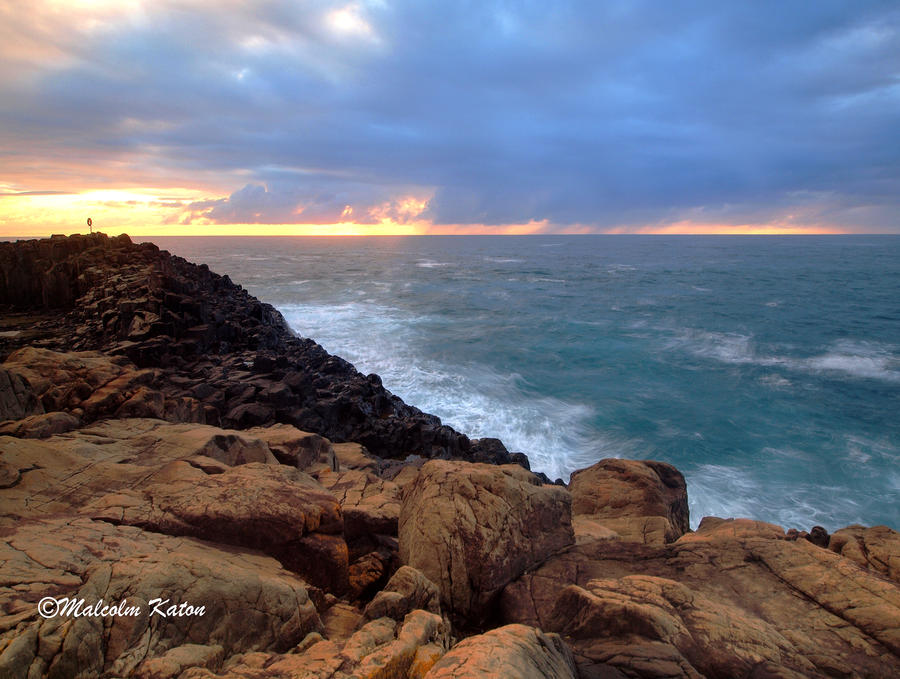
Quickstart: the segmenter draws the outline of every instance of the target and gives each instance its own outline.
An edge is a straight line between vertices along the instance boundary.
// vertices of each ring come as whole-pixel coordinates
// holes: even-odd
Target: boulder
[[[320,473],[317,477],[320,483],[332,493],[340,502],[344,517],[346,538],[351,541],[373,535],[382,535],[397,536],[401,501],[401,493],[398,484],[383,479],[368,471],[356,469],[349,469],[344,471]]]
[[[36,394],[27,379],[17,372],[4,368],[0,368],[0,422],[7,420],[16,420],[26,417],[43,413],[44,410]]]
[[[343,601],[339,600],[335,602],[329,602],[328,608],[322,614],[322,620],[324,627],[324,638],[336,643],[343,644],[360,628],[367,622],[361,612],[357,607]],[[306,641],[300,645],[305,648],[311,645]]]
[[[168,679],[179,676],[183,671],[193,667],[199,667],[217,669],[223,664],[224,649],[218,645],[185,644],[171,649],[160,657],[152,658],[144,661],[131,676],[135,679]]]
[[[492,630],[486,633],[470,637],[457,644],[438,661],[426,675],[426,679],[487,679],[497,677],[514,677],[518,679],[574,679],[578,677],[571,652],[557,634],[546,634],[535,628],[517,624],[512,624]]]
[[[372,620],[384,617],[389,617],[396,620],[401,620],[406,614],[415,609],[422,609],[440,615],[440,593],[436,585],[429,580],[418,570],[409,566],[403,566],[395,572],[381,592],[378,593],[366,607],[364,613],[365,617]]]
[[[5,435],[14,436],[20,438],[45,438],[57,434],[65,433],[79,427],[82,423],[78,417],[68,413],[60,412],[52,412],[30,416],[19,420],[10,421],[0,425],[0,436]]]
[[[180,669],[187,663],[215,664],[219,658],[259,648],[287,651],[312,631],[321,630],[321,623],[303,582],[270,558],[229,548],[223,549],[194,539],[173,537],[81,518],[30,520],[10,529],[0,540],[0,562],[4,563],[0,585],[0,675],[12,677],[130,676],[147,664],[147,676],[159,676],[160,663]],[[98,603],[138,608],[135,614],[68,616],[46,608],[47,618],[38,615],[38,602],[45,598],[84,600],[84,607]],[[181,607],[182,615],[172,614],[170,605]],[[207,650],[184,647],[188,645],[203,645]],[[194,608],[190,614],[181,604]]]
[[[422,679],[449,647],[449,631],[445,622],[437,615],[420,610],[413,610],[399,623],[388,618],[370,621],[346,640],[326,640],[313,633],[290,654],[246,653],[230,660],[220,673],[198,667],[192,668],[181,675],[180,679],[268,679],[276,677],[300,677],[307,679]]]
[[[864,527],[859,525],[854,525],[839,530],[830,536],[829,549],[872,571],[879,573],[896,583],[900,583],[900,533],[885,526]]]
[[[160,374],[158,370],[138,370],[130,367],[121,374],[96,388],[83,400],[72,407],[78,407],[83,410],[85,419],[91,421],[111,416],[115,413],[117,417],[162,417],[162,409],[152,407],[156,392],[146,392],[147,387],[157,381]],[[146,391],[134,403],[119,414],[116,412],[136,394],[142,391]],[[141,399],[147,401],[145,406],[141,407]]]
[[[265,441],[276,458],[279,462],[311,473],[322,470],[338,471],[338,463],[331,442],[319,435],[301,431],[292,425],[282,424],[275,424],[265,427],[255,427],[247,430],[247,434]]]
[[[606,520],[582,515],[576,515],[572,520],[574,533],[577,545],[598,540],[621,539],[621,536],[611,528],[605,524]]]
[[[542,485],[532,473],[517,465],[498,466],[432,460],[423,466],[416,480],[404,489],[399,521],[400,558],[402,563],[418,569],[440,589],[442,604],[451,617],[463,623],[478,623],[489,614],[491,602],[506,584],[574,541],[570,511],[570,496],[562,487]]]
[[[6,438],[0,459],[10,472],[8,488],[2,492],[5,514],[0,525],[11,524],[24,517],[82,513],[116,523],[133,525],[174,535],[189,535],[259,549],[281,560],[289,568],[305,574],[313,583],[342,593],[348,586],[349,553],[343,535],[343,518],[336,498],[304,472],[278,464],[263,441],[238,433],[203,425],[174,425],[156,420],[134,419],[105,421],[77,431],[40,440]]]
[[[352,675],[362,678],[381,679],[408,676],[410,668],[420,677],[424,670],[431,669],[427,665],[429,659],[433,661],[442,656],[449,646],[449,630],[446,623],[440,616],[421,610],[414,610],[405,616],[397,631],[396,639],[362,657]],[[348,656],[347,646],[342,655]],[[354,641],[351,636],[348,646]]]
[[[662,462],[627,460],[611,458],[602,460],[591,467],[573,472],[569,486],[572,497],[572,511],[574,516],[587,516],[598,521],[626,540],[658,545],[674,541],[689,530],[689,513],[685,480],[681,473],[671,465]]]
[[[148,418],[165,419],[166,411],[164,395],[160,392],[141,385],[132,395],[119,406],[115,413],[116,418]]]
[[[393,555],[386,550],[367,552],[350,564],[348,572],[349,584],[348,599],[367,599],[384,584],[388,577]]]
[[[0,460],[0,489],[4,489],[11,488],[17,484],[18,484],[21,478],[21,473],[17,466],[11,464],[1,459]],[[2,443],[2,439],[0,439],[0,443]]]
[[[353,442],[342,443],[334,444],[333,449],[338,462],[338,470],[349,470],[347,469],[366,471],[377,473],[380,465],[380,459],[370,454],[368,450],[363,445]]]

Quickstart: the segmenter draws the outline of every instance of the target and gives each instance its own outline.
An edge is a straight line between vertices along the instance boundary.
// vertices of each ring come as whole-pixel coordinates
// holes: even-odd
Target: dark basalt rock
[[[168,399],[191,397],[208,409],[207,421],[238,429],[281,422],[321,434],[336,442],[357,441],[382,458],[404,458],[411,454],[432,458],[462,458],[482,462],[528,464],[524,454],[511,455],[497,438],[471,441],[433,416],[422,412],[385,390],[378,375],[363,375],[345,360],[329,354],[313,340],[295,335],[277,309],[258,300],[230,280],[147,243],[135,244],[125,235],[110,238],[103,233],[0,244],[0,309],[10,314],[43,309],[44,316],[28,334],[20,333],[31,345],[58,350],[100,350],[112,355],[124,355],[141,368],[159,368],[163,372],[154,386]],[[0,341],[0,361],[26,341],[4,336]]]

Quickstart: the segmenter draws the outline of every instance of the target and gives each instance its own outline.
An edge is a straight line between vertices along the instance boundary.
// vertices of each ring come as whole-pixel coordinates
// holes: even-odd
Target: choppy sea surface
[[[511,449],[527,453],[534,468],[556,479],[607,456],[655,459],[675,464],[687,477],[693,526],[705,515],[750,517],[802,529],[818,523],[830,530],[855,522],[900,527],[900,236],[566,236],[351,237],[347,238],[153,238],[160,246],[226,275],[281,311],[294,329],[355,364],[363,373],[378,372],[388,390],[472,437],[497,436]]]

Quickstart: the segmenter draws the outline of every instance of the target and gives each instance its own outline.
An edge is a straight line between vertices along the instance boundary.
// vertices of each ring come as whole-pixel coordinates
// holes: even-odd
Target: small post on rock
[[[89,227],[89,231],[92,235],[92,219],[89,217],[87,220],[87,224]]]

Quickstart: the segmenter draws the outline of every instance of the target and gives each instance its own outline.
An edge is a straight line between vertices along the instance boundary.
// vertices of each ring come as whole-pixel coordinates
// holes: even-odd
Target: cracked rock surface
[[[261,555],[234,551],[190,538],[178,538],[83,518],[75,519],[32,519],[8,531],[0,541],[0,602],[2,634],[0,638],[0,675],[8,677],[56,677],[126,676],[184,643],[219,646],[224,656],[262,648],[288,649],[309,633],[321,629],[321,622],[303,581],[284,569],[275,560]],[[117,604],[123,600],[141,610],[138,616],[82,617],[39,617],[36,604],[45,596],[73,598]],[[161,597],[174,603],[205,607],[204,615],[159,615],[150,601]]]
[[[504,620],[521,622],[559,633],[571,644],[582,672],[612,665],[624,677],[670,676],[675,677],[761,676],[784,677],[888,677],[900,673],[900,590],[894,582],[805,540],[787,541],[780,527],[748,520],[713,521],[663,548],[610,540],[578,545],[554,557],[508,586],[503,595]]]
[[[440,588],[442,604],[451,616],[459,621],[478,624],[483,621],[493,599],[507,583],[573,542],[569,492],[557,486],[544,485],[531,473],[515,465],[496,466],[430,460],[421,469],[416,479],[405,486],[399,518],[400,561],[417,569]]]

